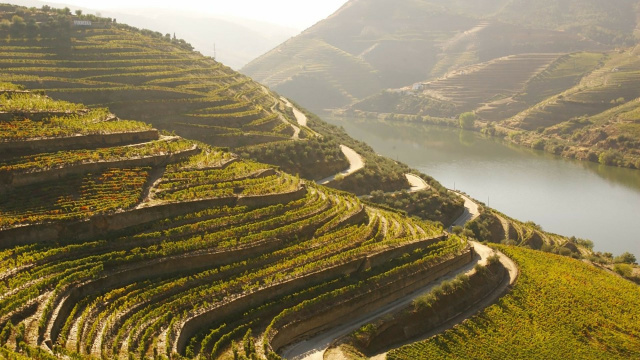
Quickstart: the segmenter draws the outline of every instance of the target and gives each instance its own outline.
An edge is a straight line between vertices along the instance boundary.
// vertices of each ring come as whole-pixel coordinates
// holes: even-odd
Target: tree
[[[75,13],[79,18],[82,14],[82,10],[79,9],[75,11]]]
[[[19,36],[23,35],[26,28],[27,27],[25,22],[23,18],[17,15],[12,16],[12,20],[10,28],[12,36]]]
[[[605,165],[613,165],[618,161],[619,155],[618,153],[613,150],[607,150],[599,155],[599,163]]]
[[[635,255],[632,254],[628,252],[624,252],[624,253],[614,259],[615,264],[616,263],[620,263],[633,264],[637,262]]]
[[[466,129],[473,129],[476,118],[476,115],[472,112],[465,112],[460,115],[459,119],[461,128]]]

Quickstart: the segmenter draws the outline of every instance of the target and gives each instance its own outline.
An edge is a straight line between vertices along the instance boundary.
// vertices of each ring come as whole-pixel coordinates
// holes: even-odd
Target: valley
[[[640,274],[636,254],[638,180],[636,166],[636,57],[637,0],[621,0],[613,6],[602,6],[601,0],[543,2],[547,8],[567,15],[557,19],[521,0],[495,2],[350,0],[333,15],[245,66],[246,76],[196,51],[185,40],[121,23],[112,18],[46,6],[30,8],[0,3],[0,358],[13,360],[174,359],[209,360],[503,358],[623,359],[640,357]],[[328,108],[351,117],[320,116],[308,110]],[[607,234],[592,241],[578,231]],[[561,160],[547,152],[575,159]],[[557,228],[550,218],[567,227]]]
[[[544,152],[511,145],[481,135],[476,132],[396,121],[388,122],[326,116],[327,121],[342,127],[352,136],[371,145],[378,153],[406,163],[412,167],[431,175],[448,188],[461,189],[474,198],[515,218],[540,224],[546,231],[592,240],[596,251],[618,253],[629,251],[640,257],[640,247],[635,236],[640,230],[640,226],[636,220],[637,206],[640,201],[640,172],[633,170],[567,160]],[[611,227],[603,224],[616,224]]]

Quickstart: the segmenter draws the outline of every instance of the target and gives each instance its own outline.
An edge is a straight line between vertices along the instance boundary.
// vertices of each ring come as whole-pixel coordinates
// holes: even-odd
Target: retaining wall
[[[230,197],[168,204],[142,208],[108,215],[98,215],[84,221],[66,222],[26,226],[0,231],[0,248],[7,248],[29,244],[56,241],[60,239],[70,239],[83,240],[100,236],[112,231],[117,231],[129,227],[176,216],[189,212],[196,212],[209,208],[227,206],[238,206],[261,207],[284,203],[300,199],[306,195],[306,187],[302,186],[294,191],[287,193],[247,197]]]
[[[59,168],[42,171],[26,172],[4,172],[0,174],[0,192],[14,190],[14,187],[23,186],[38,183],[54,181],[58,181],[67,176],[101,171],[106,168],[120,168],[133,167],[156,166],[162,165],[198,154],[201,150],[195,146],[192,149],[168,155],[153,156],[126,160],[96,162],[72,165]]]
[[[11,156],[19,156],[36,153],[57,151],[62,150],[87,149],[93,149],[101,147],[118,146],[158,140],[159,136],[158,131],[156,129],[143,131],[108,134],[99,134],[83,135],[55,138],[36,139],[23,141],[0,142],[0,152],[3,158]]]

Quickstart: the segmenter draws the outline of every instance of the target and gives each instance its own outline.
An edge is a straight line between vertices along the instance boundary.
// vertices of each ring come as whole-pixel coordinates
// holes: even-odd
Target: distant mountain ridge
[[[406,86],[419,81],[434,79],[454,69],[510,55],[526,53],[566,53],[586,50],[597,51],[632,45],[636,42],[638,0],[604,1],[600,0],[580,1],[569,0],[537,2],[498,0],[468,1],[430,1],[352,0],[332,15],[304,32],[248,64],[240,71],[314,110],[341,107],[385,89]]]

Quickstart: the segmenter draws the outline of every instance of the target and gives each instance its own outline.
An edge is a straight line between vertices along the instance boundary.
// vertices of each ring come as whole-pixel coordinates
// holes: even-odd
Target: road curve
[[[396,344],[399,346],[426,340],[445,331],[450,329],[495,303],[499,298],[505,294],[509,286],[514,284],[519,274],[519,270],[516,264],[507,256],[500,252],[494,252],[497,253],[503,266],[507,269],[508,275],[493,292],[478,300],[474,305],[452,318],[448,320],[443,324],[420,337],[402,344]],[[386,359],[387,351],[371,357],[370,360],[382,360]],[[476,242],[472,242],[477,250],[476,244],[487,247]]]
[[[335,340],[350,333],[384,315],[398,311],[407,306],[415,299],[429,292],[445,280],[451,280],[463,273],[469,274],[477,263],[486,264],[487,258],[496,253],[493,249],[476,242],[472,242],[475,252],[472,262],[442,277],[423,288],[403,298],[382,307],[373,312],[363,315],[349,322],[301,342],[296,343],[284,349],[282,353],[283,358],[290,360],[322,360],[325,352]],[[509,276],[497,290],[464,313],[468,315],[449,325],[450,327],[490,305],[497,298],[502,295],[507,286],[514,281],[517,275],[517,267],[509,258],[499,253],[501,261],[509,271]],[[449,327],[436,329],[439,333]],[[448,321],[443,327],[449,324]]]
[[[284,102],[287,107],[291,108],[298,124],[303,127],[307,126],[308,119],[307,119],[306,115],[299,110],[291,104],[292,103],[285,98],[283,97],[279,98]]]
[[[471,199],[467,196],[458,192],[452,191],[459,196],[464,199],[464,206],[465,208],[463,214],[451,224],[451,227],[456,226],[464,226],[468,222],[476,219],[480,214],[479,208],[478,204]]]
[[[411,187],[409,191],[410,192],[415,192],[430,189],[429,185],[425,180],[418,176],[413,174],[405,174],[405,176]]]
[[[339,173],[318,181],[315,183],[322,185],[328,184],[329,183],[339,176],[348,176],[363,168],[365,164],[363,159],[357,152],[350,148],[344,145],[340,145],[341,150],[347,159],[349,163],[349,168]]]

